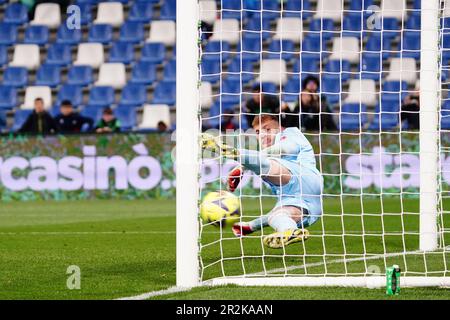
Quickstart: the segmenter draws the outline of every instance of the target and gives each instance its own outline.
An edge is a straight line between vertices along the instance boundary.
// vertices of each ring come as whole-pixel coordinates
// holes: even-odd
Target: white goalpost
[[[285,286],[353,286],[373,288],[386,286],[386,268],[400,265],[402,287],[450,286],[450,120],[450,100],[447,87],[450,82],[450,58],[447,54],[446,34],[449,34],[448,49],[450,53],[450,1],[444,0],[328,0],[177,0],[177,73],[176,158],[177,191],[176,202],[176,281],[178,287],[188,288],[202,285]],[[313,147],[318,169],[324,178],[321,219],[309,227],[309,240],[278,250],[265,247],[262,238],[272,232],[271,227],[241,238],[234,237],[229,226],[218,228],[199,219],[199,205],[203,196],[210,191],[227,190],[227,174],[239,161],[230,160],[221,155],[207,157],[200,149],[200,133],[210,130],[224,141],[241,141],[255,136],[250,121],[258,113],[276,116],[282,126],[295,122]],[[262,217],[271,210],[279,195],[273,195],[258,175],[246,170],[240,185],[234,193],[240,198],[240,222]],[[305,82],[312,77],[318,80],[317,93],[305,88]],[[276,110],[265,104],[264,99],[278,106]],[[305,107],[314,103],[317,109]],[[416,119],[421,127],[413,127]]]

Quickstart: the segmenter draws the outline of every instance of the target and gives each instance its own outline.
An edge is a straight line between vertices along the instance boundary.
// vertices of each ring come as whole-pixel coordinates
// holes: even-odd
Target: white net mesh
[[[307,228],[311,234],[308,240],[278,249],[267,248],[263,242],[264,236],[276,231],[269,226],[244,237],[235,237],[228,226],[218,228],[202,221],[200,231],[201,280],[219,277],[287,276],[348,276],[383,275],[386,267],[397,263],[406,276],[449,276],[449,222],[450,199],[450,102],[448,97],[449,57],[445,47],[450,37],[450,3],[442,2],[440,70],[442,77],[439,136],[440,140],[438,231],[439,249],[426,253],[419,251],[419,129],[419,83],[421,46],[420,39],[420,1],[378,0],[246,0],[200,0],[200,93],[200,118],[203,131],[212,131],[228,144],[244,148],[257,145],[258,137],[251,129],[253,117],[262,114],[274,115],[282,127],[298,127],[312,145],[318,169],[323,177],[321,219]],[[268,214],[284,194],[273,194],[261,177],[250,170],[245,170],[244,177],[235,193],[239,198],[241,209],[240,221],[249,221]],[[202,156],[200,185],[202,197],[210,191],[227,190],[227,174],[239,161],[231,160],[220,154]]]

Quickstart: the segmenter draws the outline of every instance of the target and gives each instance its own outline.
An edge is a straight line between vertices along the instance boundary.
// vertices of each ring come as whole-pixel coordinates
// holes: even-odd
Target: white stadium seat
[[[416,67],[416,62],[414,58],[391,58],[390,63],[389,72],[385,80],[392,81],[405,81],[409,84],[415,84],[418,77],[418,71]]]
[[[44,106],[47,110],[51,108],[52,104],[52,99],[51,88],[47,86],[31,86],[26,88],[24,105],[21,106],[21,109],[34,109],[34,102],[36,98],[42,98],[44,101]]]
[[[223,19],[221,20],[215,20],[213,27],[213,33],[210,40],[217,41],[225,41],[231,44],[237,44],[240,39],[240,30],[239,21],[236,19]]]
[[[300,43],[302,39],[302,21],[300,18],[292,17],[288,17],[286,18],[280,18],[277,20],[276,31],[274,39],[289,40],[293,41],[295,43]]]
[[[375,106],[377,102],[376,85],[375,81],[371,79],[354,79],[349,81],[349,93],[347,97],[344,101],[346,103],[359,103],[364,104],[368,106]]]
[[[263,83],[268,82],[273,83],[277,85],[283,85],[287,82],[286,63],[283,59],[265,59],[261,61],[261,65],[259,81]]]
[[[203,0],[199,2],[200,12],[200,20],[209,24],[213,24],[216,19],[217,15],[217,6],[216,1],[212,0]]]
[[[143,110],[143,114],[142,121],[139,125],[139,129],[156,129],[158,122],[162,121],[169,127],[171,126],[170,119],[170,110],[168,105],[144,105]]]
[[[42,25],[46,26],[50,28],[57,28],[61,23],[61,12],[59,4],[53,3],[40,3],[36,7],[34,18],[30,23],[32,25]]]
[[[102,63],[103,65],[104,59],[104,54],[103,45],[99,43],[81,43],[78,47],[77,58],[73,65],[86,65],[90,66],[94,68],[99,68]]]
[[[116,89],[120,89],[124,87],[126,83],[126,69],[124,63],[105,63],[100,66],[99,77],[98,81],[94,84],[97,86],[110,86]]]
[[[176,40],[176,26],[174,21],[167,20],[167,21],[161,20],[163,21],[152,21],[150,29],[150,34],[147,42],[154,42],[163,43],[170,46],[174,45]]]
[[[443,17],[450,17],[450,0],[445,0],[444,3]]]
[[[382,0],[381,3],[381,13],[383,17],[388,18],[404,19],[406,16],[406,0]]]
[[[339,0],[318,0],[317,2],[316,13],[315,12],[314,18],[320,18],[331,19],[335,21],[341,21],[342,16],[343,12],[343,2],[345,1]]]
[[[354,37],[334,37],[332,45],[332,53],[329,58],[331,60],[347,60],[351,62],[351,63],[355,63],[359,62],[360,52],[361,49],[359,44],[359,40]]]
[[[94,21],[95,24],[108,24],[117,27],[123,24],[124,20],[124,12],[122,3],[118,2],[103,2],[98,5],[97,17]]]
[[[200,104],[202,109],[208,109],[212,106],[213,102],[213,95],[212,86],[210,82],[203,81],[200,86],[199,90],[200,98]]]
[[[40,64],[40,53],[39,46],[34,44],[17,44],[14,49],[13,59],[10,64],[10,66],[20,67],[24,67],[30,70],[35,70]]]

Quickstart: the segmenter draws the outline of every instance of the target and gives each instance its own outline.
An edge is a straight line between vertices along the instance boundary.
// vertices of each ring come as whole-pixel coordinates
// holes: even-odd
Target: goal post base
[[[378,288],[386,287],[386,277],[382,276],[342,277],[303,277],[288,276],[284,277],[238,277],[216,278],[205,281],[202,285],[211,286],[231,285],[230,284],[242,286],[307,286],[314,287],[318,286],[339,287],[355,287]],[[400,279],[401,287],[450,287],[450,277],[435,277],[407,276]]]

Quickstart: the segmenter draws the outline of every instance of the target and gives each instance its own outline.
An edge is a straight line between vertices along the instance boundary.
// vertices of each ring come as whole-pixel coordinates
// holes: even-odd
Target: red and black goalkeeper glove
[[[238,166],[233,169],[230,172],[228,176],[228,187],[229,191],[234,192],[235,190],[238,186],[241,180],[243,171],[241,166]]]

